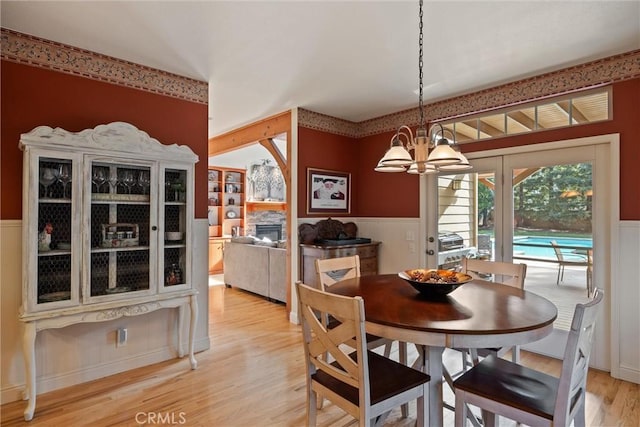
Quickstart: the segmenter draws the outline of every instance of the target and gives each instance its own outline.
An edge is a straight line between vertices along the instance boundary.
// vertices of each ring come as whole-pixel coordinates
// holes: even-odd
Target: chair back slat
[[[462,263],[462,272],[470,275],[475,278],[484,279],[489,275],[493,276],[493,281],[521,289],[523,289],[526,275],[526,264],[520,263],[513,263],[467,258],[463,258]]]
[[[339,281],[360,276],[360,260],[358,255],[344,257],[323,259],[316,259],[315,263],[318,280],[321,289],[324,290]]]
[[[596,288],[592,300],[586,304],[577,304],[575,310],[566,345],[558,390],[558,396],[563,398],[557,400],[554,412],[554,422],[562,424],[563,421],[567,426],[575,411],[579,409],[584,399],[589,362],[594,336],[595,326],[598,315],[598,310],[603,298],[603,293]]]

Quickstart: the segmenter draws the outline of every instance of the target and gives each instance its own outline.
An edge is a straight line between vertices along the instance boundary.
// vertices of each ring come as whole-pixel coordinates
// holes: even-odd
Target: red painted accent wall
[[[351,214],[332,214],[331,217],[350,216],[359,216],[358,203],[360,196],[358,192],[359,181],[357,165],[358,161],[358,144],[354,138],[333,134],[326,132],[299,127],[298,134],[298,217],[325,217],[329,215],[307,214],[307,167],[351,173]]]
[[[195,170],[195,218],[207,218],[206,202],[208,126],[208,107],[205,105],[50,70],[2,60],[1,76],[0,187],[0,219],[22,219],[22,152],[18,147],[20,135],[42,125],[62,128],[69,131],[77,131],[116,121],[128,122],[165,144],[188,145],[200,158]]]
[[[362,147],[361,151],[359,168],[360,184],[358,188],[359,199],[358,200],[360,216],[369,217],[419,217],[419,176],[405,173],[382,173],[373,171],[379,161],[389,148],[391,138],[395,132],[388,132],[383,134],[374,135],[360,139],[358,144]]]

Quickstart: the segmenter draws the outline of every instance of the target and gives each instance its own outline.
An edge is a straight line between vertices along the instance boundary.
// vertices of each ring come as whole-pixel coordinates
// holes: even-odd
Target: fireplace
[[[255,224],[255,233],[257,238],[262,238],[266,237],[272,241],[277,241],[281,240],[282,236],[282,224]]]

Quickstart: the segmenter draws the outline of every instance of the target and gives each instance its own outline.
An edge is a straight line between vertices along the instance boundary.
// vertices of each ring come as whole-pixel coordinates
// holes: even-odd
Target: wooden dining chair
[[[526,275],[527,265],[523,263],[513,263],[464,258],[462,261],[462,272],[470,275],[475,278],[486,280],[490,280],[501,284],[523,289]],[[474,363],[478,363],[478,357],[486,357],[493,354],[500,358],[510,351],[512,352],[512,362],[519,363],[520,357],[520,350],[519,346],[508,346],[499,348],[489,348],[471,349],[469,353]],[[463,352],[463,372],[469,367],[467,352]]]
[[[368,350],[366,344],[364,302],[361,297],[349,297],[333,294],[309,287],[300,282],[295,283],[299,306],[298,311],[302,326],[305,357],[307,402],[307,426],[316,426],[318,393],[323,396],[358,420],[360,426],[370,426],[375,418],[383,416],[399,405],[417,400],[417,426],[426,426],[426,416],[428,409],[428,384],[430,377],[426,374]],[[333,328],[327,328],[318,313],[333,317],[340,323]],[[331,361],[325,357],[325,352],[331,355]]]
[[[360,277],[361,273],[360,264],[360,259],[358,255],[348,256],[335,258],[319,259],[315,259],[316,271],[321,290],[325,291],[331,286],[339,281],[353,278]],[[367,345],[369,349],[374,349],[385,345],[384,354],[385,357],[389,357],[391,352],[393,341],[367,333]],[[400,354],[400,360],[402,363],[402,352],[404,351],[404,360],[406,363],[406,343],[403,350],[401,343],[399,350]],[[331,320],[327,318],[327,324],[331,327]]]
[[[316,271],[321,290],[325,291],[331,286],[339,281],[353,278],[360,277],[361,273],[359,256],[357,255],[334,258],[320,259],[315,260]],[[391,340],[366,333],[367,348],[371,350],[384,346],[384,356],[389,358],[392,350],[393,340]],[[399,341],[398,346],[399,356],[398,361],[406,365],[407,363],[407,344]],[[329,328],[333,327],[334,320],[330,318],[324,320]],[[403,404],[402,411],[403,418],[407,416],[407,407]],[[322,397],[318,402],[318,408],[322,408]]]
[[[598,310],[603,298],[602,294],[596,287],[593,300],[586,304],[577,304],[575,310],[565,349],[560,377],[558,378],[494,356],[488,357],[454,381],[456,404],[455,423],[456,427],[464,426],[467,418],[468,404],[481,408],[486,426],[493,426],[500,415],[527,425],[544,426],[569,426],[573,420],[575,427],[585,427],[585,396],[588,368]]]

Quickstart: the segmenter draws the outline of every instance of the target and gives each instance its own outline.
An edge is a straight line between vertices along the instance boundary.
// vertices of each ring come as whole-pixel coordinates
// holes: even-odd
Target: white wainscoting
[[[177,357],[176,334],[166,333],[175,329],[177,310],[160,310],[144,316],[122,318],[106,322],[73,325],[65,328],[42,331],[38,335],[36,348],[37,380],[37,391],[41,393],[84,382]],[[22,325],[18,318],[18,309],[21,304],[21,254],[22,222],[16,220],[0,221],[0,233],[2,237],[0,245],[0,270],[2,274],[0,285],[0,297],[2,330],[0,347],[1,391],[1,404],[22,399],[21,393],[25,383],[22,347]],[[194,221],[193,268],[193,282],[198,292],[198,319],[196,328],[195,347],[197,352],[210,348],[208,329],[208,225],[205,219]],[[115,348],[116,330],[120,327],[128,328],[128,342],[126,346]],[[183,359],[185,371],[190,369],[188,357]],[[185,330],[183,348],[187,348],[187,334]],[[185,321],[185,327],[190,323]]]
[[[612,305],[611,309],[612,317],[612,376],[629,381],[640,384],[640,221],[622,221],[619,223],[618,236],[619,245],[617,259],[614,259],[612,277],[616,286],[612,286]]]
[[[390,274],[409,269],[427,267],[420,263],[419,247],[420,239],[425,240],[426,236],[419,236],[419,218],[358,218],[354,220],[358,227],[358,236],[367,237],[383,243],[379,246],[379,274]]]

